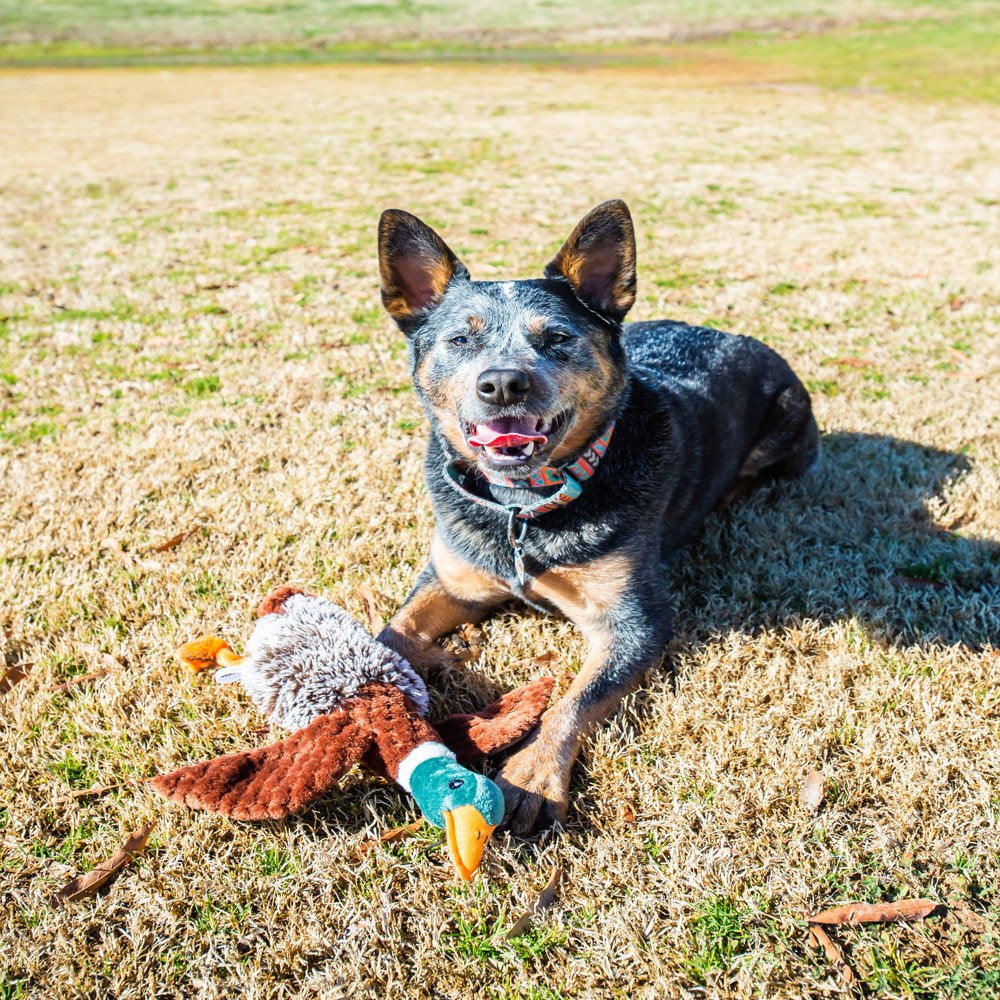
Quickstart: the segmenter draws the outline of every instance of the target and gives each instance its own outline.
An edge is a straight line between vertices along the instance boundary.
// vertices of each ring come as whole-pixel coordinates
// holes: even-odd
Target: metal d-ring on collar
[[[508,507],[509,515],[507,529],[508,541],[512,550],[516,575],[520,586],[524,586],[527,581],[527,575],[525,570],[523,557],[524,543],[529,525],[529,520],[518,518],[522,510],[516,506]]]
[[[546,513],[566,505],[581,495],[584,482],[593,476],[600,461],[605,454],[614,430],[615,422],[611,421],[602,434],[587,446],[576,461],[560,468],[546,467],[536,471],[528,480],[514,480],[502,476],[486,474],[474,464],[460,459],[446,459],[444,465],[445,481],[463,497],[479,505],[508,514],[507,537],[512,550],[515,570],[519,584],[523,587],[528,579],[523,560],[525,539],[530,521]],[[554,492],[527,506],[505,505],[477,494],[465,485],[465,478],[471,474],[476,474],[490,483],[515,488],[537,488],[541,486],[558,486]]]

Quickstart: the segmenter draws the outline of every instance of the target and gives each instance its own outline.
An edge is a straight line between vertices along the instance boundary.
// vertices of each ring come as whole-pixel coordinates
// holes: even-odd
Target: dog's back
[[[667,320],[627,324],[624,330],[624,343],[631,371],[664,398],[671,425],[672,451],[684,455],[684,467],[665,521],[664,549],[683,544],[712,507],[726,496],[750,486],[757,479],[799,475],[819,458],[819,437],[807,392],[786,361],[772,349],[752,338]]]

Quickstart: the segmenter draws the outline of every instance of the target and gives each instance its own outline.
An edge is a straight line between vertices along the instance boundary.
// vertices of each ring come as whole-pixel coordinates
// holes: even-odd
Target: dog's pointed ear
[[[566,278],[577,297],[587,307],[616,322],[620,322],[634,303],[636,295],[636,253],[634,229],[629,211],[624,201],[616,199],[603,202],[590,211],[579,223],[545,270],[547,278]]]
[[[414,215],[401,210],[391,209],[382,213],[379,223],[378,240],[379,263],[382,286],[381,294],[384,307],[405,332],[438,305],[452,279],[469,279],[467,269],[437,233]]]

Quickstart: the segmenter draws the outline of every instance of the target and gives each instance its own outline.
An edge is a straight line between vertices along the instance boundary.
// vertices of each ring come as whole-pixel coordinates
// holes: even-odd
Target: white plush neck
[[[395,780],[406,792],[411,792],[410,781],[413,772],[417,766],[427,760],[440,757],[455,760],[455,754],[444,745],[435,741],[428,741],[418,745],[400,762]]]

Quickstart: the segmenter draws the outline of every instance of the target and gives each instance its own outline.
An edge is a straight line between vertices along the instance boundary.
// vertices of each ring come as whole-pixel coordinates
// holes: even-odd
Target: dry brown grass
[[[998,729],[998,213],[1000,112],[987,106],[919,105],[882,97],[729,87],[636,71],[345,68],[313,70],[13,73],[0,76],[0,524],[0,653],[35,667],[2,701],[0,997],[674,996],[805,997],[837,991],[837,976],[806,945],[805,914],[840,901],[922,895],[963,904],[995,925],[1000,815]],[[69,790],[130,780],[264,738],[244,698],[178,672],[169,651],[205,629],[243,638],[256,597],[282,581],[301,581],[364,615],[358,587],[370,583],[390,614],[425,560],[432,526],[420,470],[424,423],[408,384],[404,344],[378,310],[373,232],[381,208],[403,206],[437,224],[479,277],[534,274],[590,204],[613,195],[629,199],[641,238],[639,319],[668,315],[757,334],[783,351],[815,391],[827,462],[814,479],[774,489],[711,524],[677,571],[675,681],[661,670],[593,740],[578,771],[568,829],[527,847],[499,838],[476,885],[455,885],[433,834],[356,857],[359,842],[413,815],[410,801],[361,775],[309,814],[288,824],[242,825],[168,806],[138,787],[57,806]],[[1000,981],[994,942],[951,918],[841,934],[857,972],[880,997],[992,997]],[[439,704],[468,705],[527,676],[517,665],[546,648],[558,651],[560,672],[576,668],[582,645],[565,623],[505,613],[487,624],[481,662],[438,679]],[[153,816],[158,822],[147,856],[100,898],[52,910],[49,894]],[[557,901],[530,934],[506,944],[501,934],[544,884],[554,862],[566,869]],[[798,805],[799,784],[813,767],[827,774],[826,805],[813,817]],[[55,694],[45,687],[107,665],[100,651],[116,659],[110,676]],[[198,531],[162,554],[148,549],[190,527]],[[904,575],[936,577],[939,588],[890,582]]]

